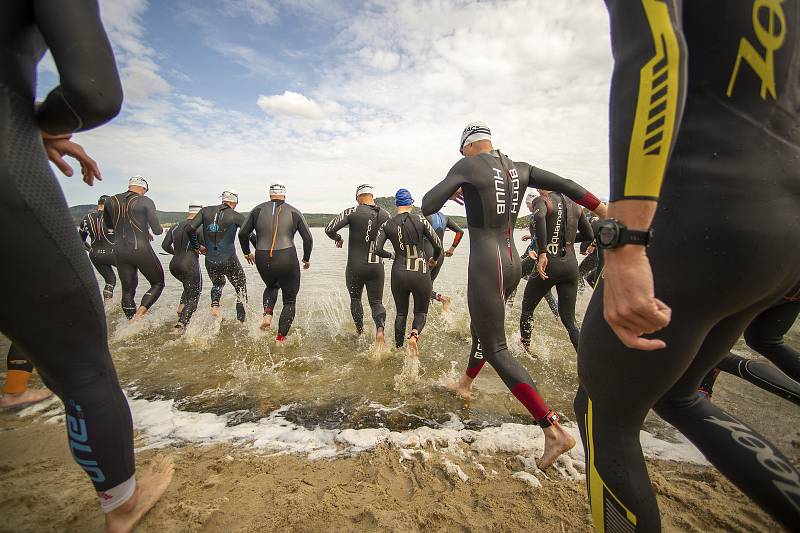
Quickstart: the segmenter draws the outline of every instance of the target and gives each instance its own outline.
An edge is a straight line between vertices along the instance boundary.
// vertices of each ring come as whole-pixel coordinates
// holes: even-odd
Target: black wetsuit
[[[439,211],[447,200],[461,187],[463,192],[470,235],[470,252],[467,289],[473,341],[467,373],[472,378],[476,377],[486,360],[494,367],[508,388],[540,424],[547,425],[548,408],[536,389],[528,372],[510,353],[507,346],[504,325],[506,300],[518,286],[521,273],[519,254],[514,243],[513,232],[521,201],[528,186],[563,192],[582,205],[594,210],[599,204],[599,200],[576,183],[522,162],[513,162],[496,151],[463,158],[452,167],[446,178],[425,195],[422,206],[423,214],[429,215]]]
[[[559,193],[551,193],[546,197],[540,196],[534,202],[533,218],[537,242],[547,243],[539,248],[539,254],[546,254],[548,262],[545,272],[547,279],[543,279],[536,274],[528,279],[524,293],[520,322],[520,332],[522,344],[529,346],[533,326],[532,321],[533,312],[540,301],[555,286],[558,296],[558,310],[560,318],[576,351],[578,346],[579,332],[575,317],[575,309],[578,286],[578,266],[574,249],[574,245],[578,229],[588,238],[593,238],[592,229],[581,207]]]
[[[584,240],[580,245],[580,251],[582,255],[585,255],[584,259],[580,262],[578,267],[579,283],[579,292],[582,293],[587,283],[593,288],[596,284],[598,277],[599,279],[600,251],[596,246],[591,253],[587,253],[588,248],[595,243],[593,239],[591,240]],[[599,217],[588,217],[590,225],[600,219]]]
[[[767,363],[746,358],[730,353],[705,378],[700,386],[700,390],[704,391],[710,396],[713,391],[713,386],[720,370],[741,377],[757,386],[800,405],[800,352],[784,343],[784,336],[795,322],[800,312],[800,300],[796,289],[792,293],[758,315],[744,331],[744,338],[747,345],[777,366],[780,370]]]
[[[381,257],[394,259],[392,268],[391,287],[396,307],[395,336],[396,347],[401,347],[404,343],[410,296],[413,295],[414,301],[412,330],[421,333],[425,325],[432,287],[432,281],[428,261],[431,257],[438,261],[443,253],[441,240],[425,217],[408,212],[397,214],[381,226],[375,244],[375,253]],[[387,238],[391,242],[395,250],[394,255],[383,248]],[[425,241],[431,244],[432,255],[427,255]]]
[[[344,210],[326,226],[325,233],[336,242],[343,240],[338,231],[347,226],[349,231],[347,264],[345,274],[345,279],[351,302],[351,312],[358,334],[363,333],[363,310],[361,299],[365,286],[372,315],[376,328],[384,328],[386,312],[382,302],[384,283],[384,272],[383,259],[374,253],[374,243],[378,230],[390,217],[387,211],[375,205],[363,204]]]
[[[211,296],[211,307],[219,307],[223,288],[226,283],[226,276],[236,290],[237,298],[236,308],[238,321],[245,321],[245,309],[244,304],[247,300],[246,276],[241,264],[238,259],[235,252],[235,243],[237,228],[241,228],[244,223],[244,216],[224,203],[220,205],[204,207],[191,221],[186,227],[187,235],[191,237],[198,228],[202,227],[206,247],[205,262],[206,268],[212,283]],[[195,247],[199,248],[199,242],[195,242]]]
[[[120,387],[108,348],[105,312],[93,269],[79,238],[58,181],[52,172],[40,138],[40,128],[52,134],[64,134],[94,128],[116,116],[122,103],[122,92],[112,51],[102,25],[97,3],[89,0],[52,2],[12,0],[0,3],[0,189],[0,224],[25,231],[8,231],[3,244],[14,253],[13,260],[0,261],[0,276],[8,282],[3,290],[10,311],[0,314],[0,330],[31,359],[46,385],[64,402],[69,442],[74,459],[87,472],[97,491],[132,487],[134,467],[132,424],[128,404]],[[49,46],[60,75],[60,85],[48,94],[42,105],[35,108],[36,66]]]
[[[149,230],[155,235],[161,235],[163,231],[158,219],[155,206],[151,198],[128,191],[107,198],[104,208],[104,218],[106,226],[114,231],[114,255],[122,287],[122,309],[129,319],[133,317],[137,309],[135,295],[138,284],[138,272],[142,273],[151,286],[142,298],[140,305],[148,309],[157,301],[163,291],[165,282],[163,268],[150,243],[151,238]]]
[[[600,531],[659,531],[660,517],[640,445],[640,428],[650,408],[684,434],[724,475],[786,527],[795,531],[800,523],[800,473],[774,446],[751,428],[696,393],[702,378],[723,359],[752,319],[787,293],[800,277],[800,247],[785,244],[800,242],[800,122],[797,96],[800,92],[800,4],[797,0],[748,2],[740,0],[642,1],[607,0],[615,61],[610,102],[611,202],[626,199],[659,199],[652,225],[654,236],[646,251],[652,268],[656,297],[672,308],[670,325],[652,335],[666,343],[664,350],[643,351],[626,348],[604,320],[604,281],[598,285],[584,318],[578,356],[579,391],[574,404],[587,456],[586,474],[594,525]],[[747,215],[758,205],[757,223]]]
[[[254,230],[257,238],[256,249],[256,266],[266,286],[263,295],[264,314],[272,315],[279,289],[282,294],[283,307],[279,320],[278,337],[285,337],[288,333],[295,316],[297,295],[300,287],[300,268],[294,243],[294,234],[299,233],[303,241],[303,262],[309,262],[313,245],[311,232],[302,213],[291,205],[281,200],[273,200],[258,205],[251,211],[239,233],[239,240],[244,255],[250,254],[250,236]]]
[[[427,218],[443,245],[444,239],[444,232],[448,229],[456,233],[451,247],[456,248],[462,239],[465,231],[450,217],[440,212],[439,212],[427,217]],[[436,265],[430,272],[432,282],[435,282],[443,265],[446,255],[442,253]],[[434,257],[432,246],[426,239],[424,243],[426,255],[429,257]],[[441,300],[441,295],[432,290],[431,293],[431,299],[437,301]]]
[[[521,265],[521,279],[528,280],[531,274],[533,274],[536,268],[536,261],[530,257],[529,252],[534,250],[538,255],[538,247],[534,230],[533,220],[531,217],[531,223],[529,226],[530,242],[524,254],[520,255]],[[558,318],[558,304],[553,294],[552,289],[543,296],[545,300],[554,316]],[[508,305],[512,305],[516,293],[516,289],[513,295],[509,297]]]
[[[106,228],[102,212],[96,211],[87,214],[82,221],[79,230],[80,239],[85,243],[88,236],[91,244],[85,244],[91,261],[95,268],[105,281],[103,295],[105,299],[112,299],[116,281],[116,276],[112,267],[116,265],[113,250],[113,232]]]
[[[173,255],[169,267],[171,274],[184,284],[180,302],[184,306],[180,313],[178,322],[185,326],[197,308],[202,290],[202,275],[200,269],[198,251],[194,249],[188,227],[192,219],[182,221],[166,231],[165,237],[162,243],[162,248],[168,253]],[[202,231],[198,228],[194,232],[200,244],[204,244]]]

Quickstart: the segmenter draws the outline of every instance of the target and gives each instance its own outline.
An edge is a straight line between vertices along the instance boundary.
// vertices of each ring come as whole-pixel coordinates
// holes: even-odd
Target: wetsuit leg
[[[578,281],[577,268],[575,268],[572,275],[567,279],[558,281],[556,285],[556,290],[558,294],[558,311],[561,321],[565,328],[572,344],[577,352],[580,332],[575,317],[575,310],[578,287]],[[578,267],[574,263],[572,267]]]
[[[98,254],[90,253],[89,256],[95,268],[104,280],[105,284],[103,291],[103,297],[110,300],[113,296],[113,292],[116,285],[116,277],[112,265],[107,260],[103,260],[97,257]]]
[[[212,283],[212,287],[210,292],[211,304],[212,307],[219,307],[223,289],[226,283],[224,268],[224,264],[211,262],[207,260],[206,263],[206,268],[210,279]]]
[[[3,394],[19,394],[26,391],[28,382],[33,371],[33,366],[29,360],[19,348],[19,347],[12,343],[8,350],[7,359],[7,374],[5,383],[3,389]]]
[[[138,284],[138,272],[135,265],[123,261],[125,255],[119,251],[114,251],[117,258],[117,268],[122,288],[122,298],[121,303],[122,309],[127,318],[132,319],[137,309],[135,299],[135,295]]]
[[[366,287],[368,302],[370,306],[372,315],[376,328],[384,328],[386,316],[386,311],[382,302],[383,300],[384,279],[385,275],[383,268],[376,270],[375,276],[366,281]]]
[[[555,298],[552,292],[549,290],[545,293],[544,298],[554,316],[559,316],[559,310],[558,303]]]
[[[4,127],[0,129],[0,143],[6,155],[0,159],[0,225],[25,230],[8,232],[4,241],[9,250],[15,250],[14,260],[0,261],[0,278],[13,281],[4,288],[4,297],[13,304],[14,312],[0,314],[0,330],[27,355],[47,385],[64,403],[69,444],[74,458],[90,477],[97,492],[108,492],[122,501],[135,489],[132,421],[127,401],[120,387],[108,348],[105,311],[92,266],[80,241],[58,182],[53,175],[41,144],[39,129],[33,121],[29,101],[23,101],[0,85],[0,116],[4,117]],[[20,320],[19,317],[36,317],[36,320]],[[42,324],[48,324],[45,335],[42,331]]]
[[[226,262],[225,274],[228,278],[235,289],[237,297],[236,309],[237,313],[237,320],[243,322],[245,319],[245,309],[244,304],[247,300],[246,276],[241,264],[236,256],[232,255],[230,259]]]
[[[414,316],[412,324],[412,330],[416,330],[419,333],[421,333],[426,323],[428,310],[430,305],[430,300],[429,296],[431,292],[433,281],[429,277],[423,276],[415,276],[416,278],[412,292],[414,300]]]
[[[704,391],[710,396],[713,392],[712,388],[720,370],[741,378],[766,391],[781,397],[800,406],[800,383],[792,379],[769,363],[746,358],[733,354],[729,354],[706,377],[701,384],[700,389]]]
[[[526,347],[530,345],[531,335],[533,327],[533,312],[543,297],[550,294],[551,289],[555,284],[551,277],[544,281],[539,276],[529,278],[526,284],[524,292],[520,320],[520,333],[521,341]]]
[[[150,284],[150,288],[143,296],[140,305],[148,310],[158,300],[165,286],[165,280],[163,268],[160,262],[152,249],[148,247],[146,253],[141,253],[141,259],[137,266],[139,271],[141,272]]]
[[[265,284],[265,288],[263,292],[262,302],[265,315],[273,315],[274,310],[280,289],[278,281],[280,276],[276,269],[276,265],[267,251],[261,250],[256,250],[256,267],[261,277]]]
[[[179,315],[178,322],[185,326],[189,321],[191,317],[198,307],[200,296],[202,292],[202,276],[199,267],[199,263],[187,261],[184,265],[176,265],[170,264],[170,270],[173,275],[182,282],[183,288],[180,303],[184,306]]]
[[[430,275],[432,283],[436,281],[444,262],[443,257],[435,266],[431,271]],[[430,296],[430,300],[438,301],[440,296],[439,294],[432,290],[431,289]]]
[[[352,317],[355,324],[357,333],[360,335],[363,331],[363,320],[364,314],[361,299],[365,283],[348,265],[345,272],[346,284],[350,299],[350,308]]]
[[[411,290],[406,286],[404,274],[394,269],[391,278],[391,288],[396,308],[395,331],[395,335],[396,347],[401,347],[404,345],[405,335]]]
[[[768,359],[790,377],[796,381],[800,381],[800,352],[785,344],[783,338],[794,323],[800,313],[800,301],[785,301],[785,300],[758,315],[745,330],[744,337],[748,346]]]
[[[581,262],[578,269],[579,277],[584,280],[592,286],[589,275],[592,271],[596,269],[598,265],[598,257],[596,252],[587,255]]]
[[[296,301],[300,286],[301,277],[300,272],[300,268],[295,249],[291,248],[284,254],[281,260],[284,265],[282,269],[283,271],[279,282],[281,290],[283,306],[279,320],[279,324],[278,335],[284,337],[288,335],[290,329],[296,314]]]

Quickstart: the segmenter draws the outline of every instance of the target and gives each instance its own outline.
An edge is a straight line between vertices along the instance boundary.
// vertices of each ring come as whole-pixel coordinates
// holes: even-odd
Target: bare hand
[[[547,255],[548,254],[544,253],[538,256],[538,260],[537,267],[540,278],[543,280],[549,279],[545,272],[547,267],[548,261]]]
[[[451,194],[450,200],[454,201],[460,205],[464,205],[464,199],[463,192],[462,188],[458,188],[452,196]]]
[[[43,144],[48,157],[59,169],[65,175],[71,177],[73,174],[73,168],[64,160],[63,156],[69,156],[75,158],[81,164],[81,170],[84,182],[91,186],[93,185],[94,179],[103,180],[96,162],[85,152],[82,146],[70,140],[71,135],[64,135],[54,136],[41,132]]]
[[[254,254],[250,253],[245,255],[245,258],[250,265],[256,264],[255,263],[255,258]]]
[[[523,236],[522,239],[523,242],[528,241],[531,239],[531,236],[527,234]]]
[[[604,278],[604,315],[607,322],[622,343],[629,348],[650,351],[665,348],[666,344],[662,340],[641,338],[643,334],[653,333],[666,327],[671,319],[671,309],[654,296],[653,274],[644,247],[628,245],[606,253],[606,260]]]
[[[310,267],[310,262],[308,261],[303,261],[303,268],[304,270],[308,270]]]
[[[454,249],[452,248],[449,249],[444,252],[444,253],[446,257],[452,257],[454,254]]]
[[[431,258],[428,259],[428,265],[430,269],[432,269],[436,267],[437,261],[436,259],[431,257]]]
[[[530,250],[528,253],[529,257],[534,260],[536,260],[538,256],[537,252],[533,250]]]
[[[201,245],[198,251],[200,255],[205,255],[207,250],[207,249],[205,246]]]
[[[589,245],[583,254],[584,255],[589,255],[595,252],[596,248],[596,245],[593,243]]]
[[[341,239],[335,242],[336,247],[338,248],[342,248],[343,246],[343,240]]]

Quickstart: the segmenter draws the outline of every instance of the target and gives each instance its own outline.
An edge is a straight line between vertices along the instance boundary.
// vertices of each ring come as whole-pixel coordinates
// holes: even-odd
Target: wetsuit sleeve
[[[531,239],[528,249],[535,251],[538,255],[539,249],[538,242],[538,238],[536,232],[537,225],[534,216],[532,212],[529,220],[529,224],[528,228]]]
[[[313,246],[313,238],[309,227],[303,215],[298,211],[294,211],[292,216],[296,218],[296,228],[303,241],[303,256],[302,261],[306,262],[310,261],[310,258]]]
[[[452,231],[456,233],[452,244],[452,248],[456,248],[462,239],[464,234],[464,230],[451,218],[447,216],[447,223],[446,227]]]
[[[171,228],[165,232],[165,236],[162,242],[162,249],[166,252],[174,255],[175,252],[174,249],[173,233],[176,228]]]
[[[193,249],[199,250],[201,243],[198,237],[198,233],[202,233],[202,231],[198,231],[202,227],[203,217],[203,209],[198,214],[193,217],[190,222],[186,225],[185,229],[186,231]]]
[[[161,235],[164,231],[162,227],[158,218],[154,202],[150,199],[145,197],[147,201],[147,219],[151,230],[154,235]]]
[[[342,236],[337,232],[349,224],[349,214],[353,211],[349,208],[342,212],[329,222],[325,229],[325,232],[328,237],[337,242],[343,240]]]
[[[677,137],[684,105],[687,79],[686,68],[686,45],[678,19],[675,0],[629,2],[624,0],[606,0],[612,31],[611,45],[615,63],[612,76],[610,106],[610,149],[611,201],[626,199],[658,199],[668,161]]]
[[[393,258],[392,253],[385,250],[384,247],[387,238],[386,227],[386,223],[381,225],[381,226],[377,234],[375,244],[375,255],[380,257],[389,259]]]
[[[86,240],[89,234],[89,221],[87,215],[82,221],[79,230],[79,234],[81,241],[87,250],[91,250],[91,246],[86,242]]]
[[[254,229],[257,218],[260,211],[260,207],[255,207],[250,213],[240,228],[238,236],[241,248],[244,255],[248,255],[251,253],[250,244],[250,237]]]
[[[36,24],[52,54],[59,73],[60,85],[51,91],[36,112],[37,123],[42,130],[52,134],[62,134],[91,129],[111,120],[119,113],[123,97],[121,85],[112,49],[101,20],[97,0],[37,0],[32,3]]]
[[[544,189],[557,192],[564,194],[580,205],[586,207],[592,211],[598,207],[601,202],[596,196],[578,184],[573,181],[546,170],[531,166],[530,173],[529,187]]]
[[[467,182],[463,171],[466,159],[467,158],[463,158],[452,167],[445,178],[425,194],[422,201],[422,212],[424,216],[430,216],[439,211],[455,192]]]
[[[432,227],[428,220],[423,217],[420,217],[423,225],[424,231],[425,236],[433,246],[433,258],[438,262],[441,257],[443,250],[442,242]]]
[[[592,228],[585,213],[581,210],[580,216],[578,222],[578,231],[579,239],[576,239],[576,242],[580,242],[585,241],[589,243],[594,240],[594,233]],[[583,245],[581,245],[581,249],[583,252]]]
[[[538,198],[534,201],[532,217],[534,227],[530,228],[535,231],[537,243],[537,246],[540,252],[544,252],[548,249],[546,248],[547,236],[547,229],[546,219],[547,207],[544,201]]]

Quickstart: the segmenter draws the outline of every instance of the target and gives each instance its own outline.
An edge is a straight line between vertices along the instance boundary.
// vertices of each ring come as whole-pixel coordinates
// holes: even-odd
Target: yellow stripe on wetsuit
[[[595,465],[595,454],[593,434],[593,413],[592,400],[588,399],[588,409],[585,418],[585,424],[587,436],[587,469],[590,505],[595,530],[599,533],[634,533],[637,523],[637,518],[611,491],[605,484]]]
[[[629,149],[624,193],[625,197],[658,197],[674,137],[677,133],[676,124],[678,120],[681,67],[681,52],[667,4],[660,0],[641,0],[652,33],[655,55],[640,71],[639,91],[635,116]]]

